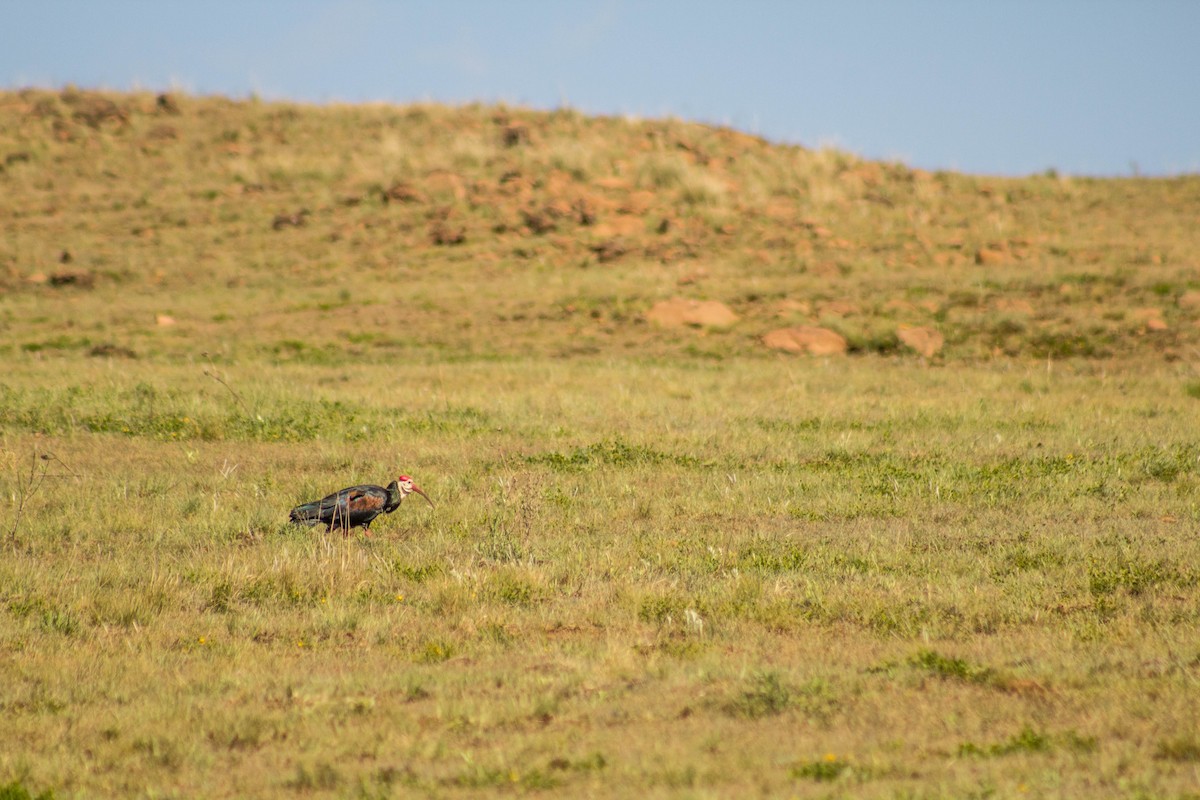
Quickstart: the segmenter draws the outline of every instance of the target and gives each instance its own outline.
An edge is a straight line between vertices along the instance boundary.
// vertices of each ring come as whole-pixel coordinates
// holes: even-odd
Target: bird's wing
[[[365,513],[382,510],[386,502],[386,495],[381,495],[375,492],[367,491],[353,491],[347,497],[347,510],[352,513]]]
[[[331,494],[323,498],[319,501],[319,508],[324,511],[338,507],[346,502],[346,489],[335,493]]]
[[[343,508],[349,512],[367,511],[382,507],[386,501],[387,491],[381,487],[370,485],[359,485],[346,488],[328,496],[320,502],[323,509]]]

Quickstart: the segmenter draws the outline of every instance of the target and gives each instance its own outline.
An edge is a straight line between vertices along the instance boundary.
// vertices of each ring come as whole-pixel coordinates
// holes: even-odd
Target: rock
[[[985,247],[977,250],[975,254],[975,263],[978,265],[995,265],[1005,263],[1008,259],[1008,254],[1001,250],[991,247]]]
[[[719,301],[699,301],[682,298],[673,298],[656,303],[646,314],[647,320],[660,326],[669,327],[697,326],[702,327],[730,327],[740,319],[729,307]]]
[[[808,353],[814,355],[839,355],[847,352],[847,343],[844,337],[832,330],[814,326],[797,326],[773,331],[763,336],[763,343],[769,348],[798,353]]]
[[[163,314],[158,314],[156,317],[156,325],[163,327],[172,326],[176,324],[176,320],[171,316]]]
[[[1141,324],[1149,331],[1163,331],[1168,329],[1168,326],[1164,320],[1161,309],[1150,307],[1135,309],[1131,315],[1133,319]]]
[[[944,336],[935,329],[925,326],[918,326],[900,325],[897,330],[897,337],[905,345],[927,358],[931,358],[943,349],[944,343]]]
[[[609,218],[594,225],[591,229],[596,239],[601,240],[619,237],[635,237],[645,232],[645,221],[639,217],[621,215]]]
[[[615,176],[608,176],[597,179],[593,182],[595,186],[605,189],[626,191],[630,190],[634,187],[631,182],[623,178]]]
[[[533,234],[540,235],[556,230],[557,226],[556,222],[557,212],[547,207],[524,209],[520,212],[524,224]]]
[[[437,220],[430,227],[429,233],[431,241],[437,246],[452,246],[462,244],[466,239],[466,230],[464,225],[454,225],[442,220]]]
[[[646,190],[637,190],[627,194],[620,206],[618,210],[622,213],[640,217],[645,215],[654,204],[658,196],[654,192]]]
[[[1200,291],[1196,290],[1190,290],[1182,294],[1177,300],[1179,308],[1200,308]]]

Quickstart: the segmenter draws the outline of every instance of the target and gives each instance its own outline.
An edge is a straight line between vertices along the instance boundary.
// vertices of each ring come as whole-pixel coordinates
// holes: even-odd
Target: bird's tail
[[[319,521],[320,513],[320,505],[319,501],[314,501],[297,506],[290,511],[289,518],[291,523],[299,525],[306,525],[310,526],[314,525]]]

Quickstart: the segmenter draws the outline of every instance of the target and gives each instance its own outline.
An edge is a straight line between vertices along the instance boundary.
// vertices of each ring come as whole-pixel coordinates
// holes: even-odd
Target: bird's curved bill
[[[436,507],[433,502],[425,493],[425,492],[418,487],[414,483],[413,487],[413,491],[419,494],[428,502],[431,507]]]

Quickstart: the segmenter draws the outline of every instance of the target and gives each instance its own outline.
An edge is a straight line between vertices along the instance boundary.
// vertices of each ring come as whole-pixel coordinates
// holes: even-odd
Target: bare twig
[[[56,461],[74,477],[78,478],[82,476],[77,473],[59,457],[53,453],[42,454],[41,459],[48,461],[51,460]],[[48,476],[51,477],[62,477],[60,476]]]
[[[213,379],[219,383],[227,389],[247,416],[251,416],[250,411],[245,402],[235,390],[216,372],[216,368],[207,352],[201,354],[209,364],[209,369],[204,369],[204,375]]]
[[[31,455],[31,461],[28,475],[17,474],[16,504],[11,525],[8,532],[8,539],[14,542],[27,504],[36,495],[47,475],[50,460],[60,460],[52,454],[43,454],[39,456],[36,452]]]

